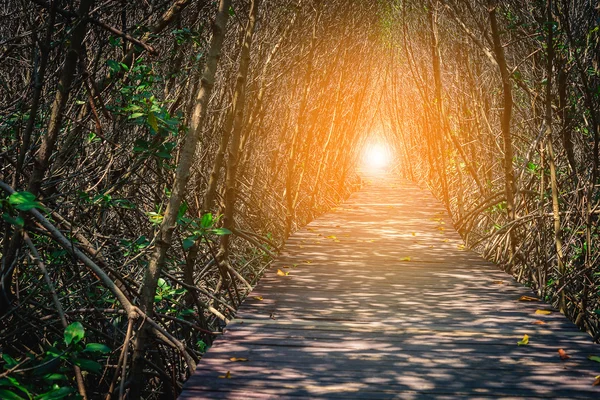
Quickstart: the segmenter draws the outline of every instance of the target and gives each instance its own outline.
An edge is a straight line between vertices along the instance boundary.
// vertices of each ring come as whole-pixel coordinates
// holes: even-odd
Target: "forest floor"
[[[196,374],[188,379],[181,399],[232,398],[353,398],[369,399],[392,398],[599,398],[600,386],[593,385],[600,370],[600,347],[556,310],[536,298],[530,290],[517,283],[495,265],[466,249],[441,204],[427,192],[410,183],[385,175],[366,176],[366,185],[346,202],[290,237],[283,252],[240,308],[237,316],[200,362]]]

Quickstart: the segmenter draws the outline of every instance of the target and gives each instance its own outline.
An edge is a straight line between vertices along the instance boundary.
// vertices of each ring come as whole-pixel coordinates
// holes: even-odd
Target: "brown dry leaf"
[[[283,268],[292,268],[288,265],[284,265],[286,266],[283,266]]]
[[[595,382],[594,380],[593,386],[600,386],[600,375],[599,375],[595,377]]]
[[[499,284],[498,285],[504,284],[504,281],[500,280],[496,280],[491,283],[495,284]]]
[[[566,360],[570,358],[570,357],[563,349],[559,349],[558,352],[559,355],[562,360]]]
[[[548,315],[552,314],[552,311],[547,310],[543,310],[539,309],[535,311],[535,314],[542,315]]]
[[[532,323],[536,325],[541,325],[546,324],[546,322],[539,320],[537,320]]]
[[[231,357],[229,360],[233,362],[246,362],[250,360],[246,358],[245,358]]]
[[[289,272],[285,272],[280,269],[277,270],[277,275],[280,276],[285,276],[289,275]]]
[[[523,295],[517,300],[520,301],[539,301],[539,299],[534,297]]]
[[[231,377],[230,371],[226,371],[228,372],[224,375],[217,376],[219,377],[217,378],[226,379],[230,379]]]
[[[263,299],[263,297],[261,296],[254,296],[253,298],[256,300],[262,301]]]

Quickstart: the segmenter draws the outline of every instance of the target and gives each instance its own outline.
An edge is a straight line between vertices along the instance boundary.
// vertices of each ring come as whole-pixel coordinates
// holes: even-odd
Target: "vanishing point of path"
[[[590,355],[600,355],[600,348],[561,314],[540,301],[518,301],[523,296],[534,296],[532,292],[474,253],[462,249],[462,240],[455,231],[442,206],[428,193],[405,181],[379,175],[345,203],[290,237],[285,250],[241,307],[237,315],[199,364],[196,372],[185,385],[181,399],[318,398],[360,399],[419,398],[600,398],[600,386],[592,386],[596,375],[600,375],[600,364],[586,359]],[[529,337],[529,345],[516,345],[526,333]],[[557,352],[562,348],[570,358],[563,361]],[[536,314],[536,310],[551,310],[550,314]]]

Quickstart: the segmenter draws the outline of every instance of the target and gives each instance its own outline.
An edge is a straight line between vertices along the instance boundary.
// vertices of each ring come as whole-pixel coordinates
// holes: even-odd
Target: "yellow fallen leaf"
[[[328,235],[330,236],[326,236],[326,238],[331,239],[336,239],[338,238],[334,235]]]
[[[538,301],[539,299],[534,297],[523,295],[517,300],[520,301],[525,301],[529,302],[534,301]]]
[[[231,377],[230,371],[226,371],[228,372],[224,375],[217,376],[219,377],[217,378],[226,379],[230,379]]]
[[[289,272],[285,272],[280,269],[277,270],[277,275],[280,276],[285,276],[289,275]]]
[[[539,309],[535,311],[535,314],[542,315],[548,315],[552,314],[552,311],[547,310],[543,310]]]
[[[460,244],[456,247],[460,250],[464,250],[465,248],[465,246],[461,244]]]
[[[254,296],[253,298],[256,300],[262,301],[263,299],[263,297],[261,296]]]
[[[412,232],[412,234],[411,232],[412,236],[416,236],[416,232]]]
[[[305,260],[304,263],[306,264],[310,264],[313,262],[309,260]]]
[[[411,261],[411,257],[404,257],[399,260],[400,261]]]
[[[246,358],[245,358],[231,357],[229,360],[233,362],[246,362],[250,360]]]
[[[517,342],[518,346],[527,345],[528,345],[529,341],[529,337],[526,333],[523,337],[523,339],[521,341]]]
[[[444,239],[443,242],[445,242],[445,243],[449,242],[449,239]]]
[[[306,247],[301,245],[298,247],[302,249]]]

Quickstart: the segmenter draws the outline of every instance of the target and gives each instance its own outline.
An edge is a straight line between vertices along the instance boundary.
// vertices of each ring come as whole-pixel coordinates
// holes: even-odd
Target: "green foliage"
[[[83,325],[79,322],[73,322],[64,329],[63,336],[63,342],[57,342],[47,347],[42,355],[27,354],[24,358],[17,360],[5,353],[2,356],[4,370],[15,369],[7,376],[0,379],[0,398],[11,400],[52,400],[68,398],[80,398],[72,382],[66,375],[71,371],[74,365],[79,366],[84,373],[100,376],[103,369],[102,363],[111,351],[108,346],[98,343],[88,343],[84,346],[83,342],[86,335]]]

